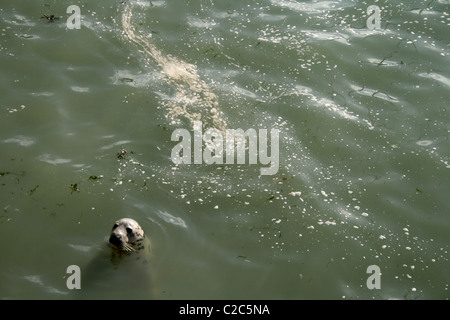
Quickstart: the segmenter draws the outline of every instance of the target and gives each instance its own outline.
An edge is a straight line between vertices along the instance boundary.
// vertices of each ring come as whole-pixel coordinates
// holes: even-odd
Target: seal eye
[[[113,230],[117,228],[119,225],[117,221],[113,226]]]
[[[127,227],[126,230],[128,234],[131,234],[133,230],[131,229],[133,228]]]

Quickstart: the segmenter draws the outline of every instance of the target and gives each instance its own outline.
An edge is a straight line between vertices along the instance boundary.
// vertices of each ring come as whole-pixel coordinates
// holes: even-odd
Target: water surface
[[[446,1],[225,1],[79,1],[2,1],[0,12],[0,236],[4,250],[0,265],[0,297],[4,299],[67,299],[75,296],[66,286],[68,265],[87,266],[102,248],[115,219],[127,216],[139,221],[153,242],[151,293],[127,289],[113,295],[110,290],[97,290],[93,298],[225,299],[449,299],[449,227],[450,147],[449,140],[450,44],[450,3]],[[201,121],[205,129],[279,129],[279,171],[274,175],[260,175],[261,164],[174,165],[171,158],[173,131],[180,128],[192,130],[193,121]],[[82,13],[81,29],[67,29],[67,6],[78,4]],[[381,29],[367,28],[367,8],[374,3],[381,9]],[[382,288],[370,290],[366,284],[369,265],[380,266]],[[54,14],[61,19],[49,23],[42,14]],[[128,152],[122,160],[117,157],[122,148]]]

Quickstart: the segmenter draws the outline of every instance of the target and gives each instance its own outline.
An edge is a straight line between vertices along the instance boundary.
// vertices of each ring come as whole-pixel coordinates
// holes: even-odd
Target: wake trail
[[[207,125],[215,128],[221,131],[225,130],[227,126],[219,107],[218,99],[206,82],[201,79],[197,72],[197,67],[172,56],[165,55],[148,40],[149,36],[145,37],[138,33],[132,23],[133,12],[134,4],[127,4],[123,10],[121,22],[124,34],[129,40],[135,44],[149,57],[156,61],[162,71],[166,83],[175,89],[175,97],[164,103],[168,110],[168,114],[166,115],[172,124],[178,124],[181,117],[185,117],[193,126],[194,121],[201,121]]]

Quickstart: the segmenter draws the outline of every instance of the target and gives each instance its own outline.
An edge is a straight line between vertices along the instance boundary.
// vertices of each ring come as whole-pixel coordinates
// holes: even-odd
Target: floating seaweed
[[[117,155],[117,158],[121,160],[122,158],[123,160],[128,152],[124,149],[123,149],[119,151]]]
[[[78,186],[78,183],[73,183],[75,184],[71,184],[70,189],[71,187],[71,194],[73,194],[73,192],[80,192],[80,190]]]
[[[59,17],[58,17],[53,14],[49,15],[45,14],[42,17],[41,15],[41,19],[44,18],[45,18],[49,21],[47,22],[54,22],[55,20],[59,20]]]

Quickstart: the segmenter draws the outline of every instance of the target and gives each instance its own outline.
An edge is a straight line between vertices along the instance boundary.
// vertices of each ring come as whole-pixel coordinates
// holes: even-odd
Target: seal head
[[[144,232],[140,225],[134,220],[129,218],[122,218],[124,219],[117,220],[112,228],[109,240],[110,245],[115,249],[121,252],[131,252],[140,249],[141,243],[145,237]]]
[[[152,254],[150,238],[145,234],[141,226],[135,220],[128,218],[123,218],[115,222],[110,233],[106,237],[105,241],[102,245],[97,247],[99,249],[96,256],[83,269],[83,290],[77,290],[76,296],[82,299],[122,299],[125,297],[129,299],[143,298],[147,299],[153,297],[153,269],[151,266]]]

